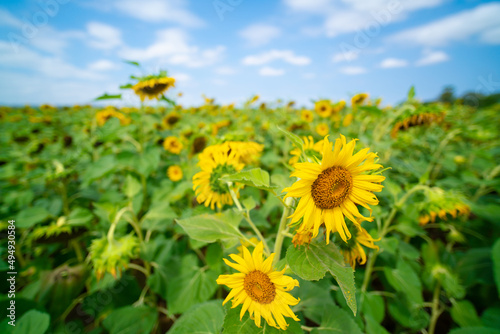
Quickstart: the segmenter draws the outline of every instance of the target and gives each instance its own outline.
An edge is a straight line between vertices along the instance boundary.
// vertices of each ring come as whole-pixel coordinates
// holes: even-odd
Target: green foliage
[[[355,295],[354,276],[352,268],[345,265],[342,255],[337,247],[332,242],[327,246],[323,240],[313,242],[309,246],[299,247],[294,247],[293,245],[288,248],[286,256],[287,262],[293,272],[304,280],[319,280],[328,272],[335,278],[345,298],[348,305],[355,315],[357,311],[357,307]]]

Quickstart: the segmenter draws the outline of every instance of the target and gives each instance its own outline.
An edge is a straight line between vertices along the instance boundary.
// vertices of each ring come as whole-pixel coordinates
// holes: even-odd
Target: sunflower
[[[297,305],[300,300],[295,298],[287,292],[299,286],[299,282],[291,277],[284,275],[285,269],[281,271],[276,271],[272,268],[272,264],[275,253],[271,254],[266,260],[263,260],[263,245],[261,241],[251,255],[247,248],[243,246],[243,257],[233,254],[229,255],[236,263],[223,259],[226,264],[240,272],[230,275],[220,275],[217,280],[218,284],[228,286],[231,290],[227,297],[223,302],[223,305],[232,299],[232,309],[241,304],[240,321],[247,310],[251,319],[255,321],[256,326],[261,327],[261,318],[263,318],[269,325],[279,329],[286,330],[288,325],[284,317],[289,317],[296,321],[300,321],[290,308],[290,306]]]
[[[158,99],[168,89],[175,86],[175,79],[170,77],[162,76],[164,77],[147,77],[140,81],[135,84],[132,88],[136,94],[140,97],[141,101],[144,101],[146,98],[151,100],[154,99]]]
[[[104,109],[96,114],[96,116],[97,122],[99,126],[102,126],[112,117],[119,119],[121,125],[128,125],[131,123],[131,119],[123,114],[113,109]]]
[[[351,105],[354,107],[362,105],[368,98],[370,96],[366,93],[355,94],[351,99]]]
[[[321,140],[314,144],[314,140],[312,136],[306,137],[304,135],[303,139],[304,143],[303,146],[303,150],[307,156],[311,156],[319,158],[321,157],[322,150],[323,144],[323,140]],[[289,160],[289,165],[293,165],[298,162],[301,154],[302,154],[302,150],[298,148],[294,148],[290,153],[293,157]]]
[[[167,175],[170,180],[174,182],[181,180],[183,177],[183,173],[181,168],[177,165],[171,165],[167,170]]]
[[[327,135],[329,133],[329,129],[327,124],[325,123],[321,123],[317,125],[315,129],[317,134],[323,137]]]
[[[199,156],[200,161],[212,158],[214,152],[223,151],[228,154],[234,152],[239,161],[245,164],[248,164],[257,161],[262,151],[263,151],[264,145],[253,142],[232,141],[228,141],[221,144],[213,145],[206,148]]]
[[[364,249],[362,246],[378,250],[380,248],[374,244],[374,241],[378,241],[381,239],[374,239],[363,227],[359,226],[350,225],[350,229],[352,237],[346,242],[340,242],[339,246],[342,253],[346,262],[348,262],[354,270],[357,262],[362,265],[366,263],[366,254]]]
[[[224,175],[233,174],[241,170],[245,165],[240,163],[235,151],[229,153],[225,150],[220,149],[214,150],[210,156],[207,155],[203,157],[200,153],[200,160],[199,165],[202,170],[193,176],[193,189],[197,197],[198,204],[204,203],[205,206],[210,206],[212,210],[216,207],[220,208],[225,204],[233,205],[233,201],[228,186],[225,182],[218,180]],[[238,186],[233,186],[232,190],[239,196],[238,190]]]
[[[183,147],[183,145],[176,137],[170,136],[164,140],[163,145],[164,149],[169,152],[175,154],[179,154],[181,151]]]
[[[305,109],[301,111],[301,120],[302,120],[309,123],[313,121],[314,116],[312,111],[307,109]]]
[[[328,100],[322,100],[315,102],[315,110],[318,115],[324,118],[329,117],[332,113],[332,109],[331,102]]]
[[[178,112],[174,111],[170,113],[163,118],[162,121],[163,128],[167,129],[171,129],[178,123],[181,118],[181,116]]]
[[[290,176],[300,178],[292,186],[282,190],[287,192],[286,197],[301,197],[300,201],[295,211],[292,215],[290,225],[301,224],[296,233],[302,234],[312,231],[315,238],[318,234],[320,225],[324,224],[326,228],[326,242],[329,244],[330,232],[338,232],[343,240],[347,241],[351,236],[344,219],[344,215],[357,226],[359,226],[358,219],[373,221],[371,217],[365,217],[358,211],[357,203],[371,211],[369,205],[378,205],[377,197],[371,192],[380,192],[384,186],[378,184],[386,178],[380,175],[363,175],[362,172],[382,168],[380,164],[373,163],[376,157],[376,153],[367,153],[370,149],[366,148],[353,155],[356,139],[347,143],[344,136],[340,134],[340,138],[336,139],[333,151],[331,142],[325,136],[321,162],[307,162],[294,164],[295,170]]]
[[[339,102],[332,106],[332,110],[334,114],[338,113],[344,109],[346,104],[345,100],[340,100]]]

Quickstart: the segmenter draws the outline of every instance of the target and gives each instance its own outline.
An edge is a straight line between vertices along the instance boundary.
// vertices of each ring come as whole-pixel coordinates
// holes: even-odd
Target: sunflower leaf
[[[350,266],[346,266],[344,262],[343,257],[338,248],[332,243],[327,245],[322,241],[317,240],[304,247],[295,247],[292,245],[288,248],[286,256],[287,262],[293,272],[303,279],[311,281],[323,278],[327,271],[335,278],[344,296],[348,305],[355,315],[357,311],[357,307],[355,295],[354,274],[353,270]]]
[[[111,95],[110,95],[106,93],[102,95],[96,98],[95,97],[95,101],[101,100],[114,99],[121,99],[122,95],[121,94]]]
[[[296,147],[303,151],[303,143],[302,139],[298,136],[277,126],[277,129],[283,133],[287,138],[291,140],[291,141],[294,145]]]
[[[278,334],[282,333],[303,334],[300,323],[288,318],[284,318],[289,325],[286,331],[281,330],[268,325],[266,321],[262,318],[261,327],[257,327],[254,320],[250,319],[247,311],[240,321],[240,317],[241,305],[235,308],[230,308],[226,303],[226,314],[223,326],[223,334],[230,334],[234,333],[247,334]]]
[[[183,219],[176,220],[176,223],[180,225],[191,239],[211,243],[220,240],[228,244],[236,244],[243,236],[239,230],[238,226],[242,218],[241,214],[234,210],[228,210],[224,212],[216,214],[204,214]]]
[[[275,186],[272,186],[270,182],[270,177],[268,172],[259,168],[256,168],[248,170],[239,172],[234,174],[221,176],[220,180],[226,182],[236,182],[240,183],[260,189],[269,191],[273,191],[279,187]]]
[[[168,334],[191,333],[220,333],[224,319],[224,310],[222,306],[222,300],[214,300],[196,305],[192,307],[177,320],[169,331]]]

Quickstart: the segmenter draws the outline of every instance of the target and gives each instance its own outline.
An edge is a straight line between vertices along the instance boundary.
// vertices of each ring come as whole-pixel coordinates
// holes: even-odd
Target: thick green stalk
[[[291,211],[291,207],[293,200],[291,197],[287,197],[285,201],[285,205],[278,230],[275,243],[274,250],[275,256],[273,265],[274,264],[275,264],[280,260],[283,241],[285,236],[287,226],[285,226]]]

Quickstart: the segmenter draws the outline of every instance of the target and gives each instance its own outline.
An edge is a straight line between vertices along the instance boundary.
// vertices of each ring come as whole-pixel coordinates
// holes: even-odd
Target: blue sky
[[[118,86],[128,82],[129,75],[152,72],[165,69],[177,79],[176,89],[169,94],[184,93],[177,101],[184,105],[202,104],[202,93],[214,98],[220,103],[242,102],[253,94],[259,94],[263,100],[291,99],[310,107],[310,101],[321,98],[346,99],[359,92],[367,92],[373,97],[382,97],[385,104],[393,104],[403,100],[411,85],[415,85],[418,97],[424,100],[436,97],[445,85],[452,84],[458,93],[473,91],[488,94],[500,90],[500,1],[400,0],[99,0],[3,0],[0,4],[0,104],[85,104],[105,92],[119,93]],[[124,104],[137,104],[138,100],[129,92],[124,95]],[[143,66],[143,71],[124,63],[123,59],[139,61]]]

